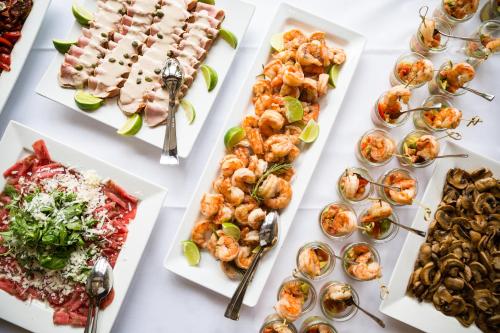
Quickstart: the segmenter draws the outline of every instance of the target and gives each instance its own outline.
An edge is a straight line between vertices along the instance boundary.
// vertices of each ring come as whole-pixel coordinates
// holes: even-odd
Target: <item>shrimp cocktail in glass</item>
[[[328,238],[336,240],[342,240],[348,238],[356,229],[357,218],[354,210],[347,204],[338,202],[328,204],[322,211],[320,214],[319,221],[321,229]]]
[[[293,323],[287,321],[282,318],[277,314],[272,314],[267,316],[259,332],[260,333],[298,333]]]
[[[398,159],[402,166],[410,166],[418,168],[428,166],[434,162],[440,151],[440,145],[436,137],[426,131],[419,130],[415,130],[406,135],[399,145],[399,150]]]
[[[352,278],[359,281],[369,281],[380,278],[382,275],[382,271],[380,263],[380,257],[377,250],[371,245],[365,242],[358,242],[354,243],[348,244],[342,249],[343,266],[345,273]]]
[[[328,244],[320,242],[310,242],[301,247],[297,253],[296,262],[298,272],[307,279],[314,280],[318,280],[325,277],[334,269],[335,263],[334,251],[332,249]]]
[[[359,140],[356,148],[356,157],[362,162],[370,166],[381,166],[387,164],[393,157],[396,151],[396,144],[394,140],[387,131],[380,129],[372,129],[363,134]]]
[[[440,33],[441,32],[448,34],[451,34],[451,27],[447,22],[439,18],[423,18],[423,19],[416,32],[410,40],[410,49],[414,52],[424,55],[432,53],[439,53],[446,50],[448,42],[448,38]]]
[[[300,329],[300,333],[337,333],[337,331],[333,325],[323,318],[318,316],[313,316],[304,320],[304,321]]]
[[[443,131],[457,128],[461,122],[462,118],[462,112],[453,106],[451,102],[444,95],[431,95],[423,102],[422,107],[433,107],[436,105],[441,104],[441,108],[438,110],[428,110],[416,112],[413,113],[413,121],[416,128],[433,132]]]
[[[314,307],[316,300],[316,292],[313,285],[305,279],[297,277],[289,277],[284,280],[279,289],[277,297],[277,302],[275,306],[275,309],[277,313],[281,318],[291,322],[295,321],[303,314],[309,311]]]
[[[336,281],[327,282],[321,289],[319,297],[320,299],[320,306],[323,314],[329,319],[335,321],[346,321],[353,317],[356,313],[357,309],[351,302],[352,299],[357,305],[359,300],[358,295],[351,285],[346,283]]]
[[[465,53],[468,57],[467,62],[475,66],[476,66],[482,63],[492,55],[500,51],[500,20],[492,20],[490,21],[486,21],[481,24],[477,31],[472,37],[476,37],[479,41],[466,41],[465,46]]]
[[[340,176],[337,182],[337,188],[340,195],[344,200],[353,204],[359,203],[365,201],[373,191],[373,188],[371,183],[373,180],[367,169],[360,167],[350,167],[345,170]]]
[[[411,89],[420,87],[432,79],[434,75],[433,70],[433,63],[421,54],[415,52],[411,52],[402,55],[397,59],[390,77],[390,82],[392,86],[403,85]]]
[[[441,65],[436,75],[434,80],[430,81],[428,85],[430,94],[435,95],[443,95],[449,97],[453,97],[462,95],[467,91],[461,88],[466,86],[475,76],[475,70],[473,66],[466,62],[453,63],[450,59]]]
[[[388,128],[394,128],[402,125],[409,119],[409,113],[401,113],[410,109],[409,102],[411,95],[411,90],[407,87],[403,85],[397,85],[382,94],[378,99],[371,113],[371,118],[374,124],[378,126],[382,126]]]
[[[470,20],[477,11],[479,6],[479,0],[442,0],[440,6],[436,8],[434,12],[434,16],[442,19],[451,25],[453,25],[464,22]]]
[[[397,225],[391,222],[394,222],[398,223],[398,219],[396,214],[390,205],[386,201],[378,200],[372,203],[370,207],[364,210],[359,217],[359,225],[361,232],[376,243],[383,243],[393,239],[398,231]]]
[[[396,168],[386,172],[380,176],[379,183],[388,186],[386,187],[379,187],[378,192],[382,199],[395,206],[410,205],[412,204],[417,195],[418,189],[417,187],[418,183],[416,179],[412,176],[408,170],[400,168]]]

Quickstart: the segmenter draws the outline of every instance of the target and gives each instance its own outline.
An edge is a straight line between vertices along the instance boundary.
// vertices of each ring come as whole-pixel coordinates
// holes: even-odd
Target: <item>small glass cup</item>
[[[277,300],[279,301],[283,292],[285,288],[290,286],[291,284],[300,283],[302,288],[307,291],[306,298],[302,306],[300,316],[310,311],[314,308],[316,302],[317,296],[316,291],[311,283],[307,280],[303,278],[292,276],[285,278],[285,279],[280,286],[278,290],[277,296]]]
[[[334,234],[330,233],[325,229],[324,222],[330,209],[335,209],[337,208],[341,210],[349,211],[353,214],[353,219],[357,219],[356,214],[353,208],[346,204],[339,202],[334,202],[325,206],[321,212],[319,217],[319,221],[320,227],[323,233],[329,238],[335,240],[342,240],[346,239],[352,235],[356,229],[356,223],[353,223],[353,227],[351,231],[344,233],[340,233]]]
[[[260,333],[276,333],[281,332],[273,328],[276,327],[284,327],[288,329],[291,333],[297,333],[297,330],[293,324],[293,323],[286,321],[283,320],[279,315],[275,314],[271,314],[266,317],[264,323],[261,328],[259,332]]]
[[[440,6],[436,8],[433,14],[434,16],[442,19],[448,23],[453,26],[459,23],[461,23],[465,22],[469,20],[473,17],[477,10],[479,6],[477,6],[473,12],[465,14],[463,17],[457,17],[457,14],[453,14],[453,12],[450,12],[449,3],[453,1],[447,0],[442,0]]]
[[[314,332],[329,333],[337,333],[337,332],[333,325],[332,325],[325,320],[325,319],[318,316],[313,316],[304,320],[300,329],[300,333],[310,333]],[[323,329],[325,330],[319,330],[319,328]]]
[[[416,32],[412,37],[410,41],[410,49],[414,52],[424,55],[432,53],[439,53],[445,51],[447,47],[448,38],[443,35],[440,36],[440,44],[436,47],[431,47],[424,44],[421,32],[420,33],[420,28],[425,22],[421,22]],[[451,35],[451,28],[449,24],[443,20],[439,18],[433,18],[436,23],[436,28],[440,31]]]
[[[362,247],[368,249],[371,253],[373,261],[378,263],[380,266],[381,262],[379,252],[370,244],[365,242],[356,242],[354,243],[346,244],[343,248],[341,252],[341,256],[343,259],[343,268],[345,273],[350,277],[355,280],[360,281],[368,281],[379,278],[381,276],[377,276],[370,279],[362,279],[353,275],[349,272],[349,268],[352,264],[349,263],[349,261],[355,261],[355,258],[352,258],[348,255],[351,250],[357,247]]]
[[[382,244],[380,243],[385,243],[393,239],[396,235],[399,229],[397,225],[388,221],[378,221],[376,222],[372,222],[378,224],[378,228],[381,232],[380,235],[376,236],[372,233],[360,229],[363,235],[370,239],[375,243]],[[368,208],[363,210],[358,219],[360,227],[365,227],[369,224],[361,222],[363,218],[368,212]],[[395,211],[393,210],[391,215],[387,218],[394,222],[398,223],[399,221],[398,217]],[[376,202],[373,204],[377,204]]]
[[[335,258],[333,249],[327,244],[322,242],[315,241],[307,243],[300,248],[297,254],[296,259],[297,271],[303,276],[308,279],[313,280],[319,280],[324,278],[331,273],[335,266]],[[319,275],[312,275],[308,272],[301,268],[300,261],[300,256],[305,255],[305,251],[311,249],[319,251],[318,256],[322,255],[326,258],[320,258],[320,270]]]
[[[440,67],[433,80],[429,81],[428,85],[429,91],[431,95],[443,95],[447,97],[454,97],[462,95],[466,93],[466,90],[462,89],[459,89],[453,93],[443,88],[443,82],[441,76],[441,71],[444,70],[449,69],[452,63],[450,60],[446,60]],[[467,86],[467,82],[466,84],[463,86]]]
[[[414,130],[405,136],[400,142],[398,146],[398,155],[399,153],[398,159],[401,165],[405,166],[409,166],[417,168],[421,168],[426,167],[432,164],[436,159],[428,159],[423,162],[419,163],[413,163],[409,161],[407,157],[402,157],[405,156],[405,151],[404,147],[405,143],[410,140],[414,140],[424,135],[432,135],[430,132],[421,130]],[[438,143],[438,149],[439,147],[439,141]]]
[[[359,140],[356,147],[356,155],[359,160],[364,163],[370,166],[382,166],[390,162],[396,149],[396,144],[394,139],[390,135],[387,131],[380,129],[373,129],[364,133]],[[379,159],[381,161],[376,161],[373,156],[371,148],[368,153],[367,153],[370,140],[375,138],[382,138],[386,139],[386,144],[392,144],[392,149],[388,150],[386,154],[382,154]],[[378,150],[376,156],[378,156],[379,152]]]
[[[494,18],[500,17],[500,2],[497,0],[488,0],[481,9],[480,14],[480,18],[482,22],[489,20],[496,19]]]
[[[415,52],[411,52],[401,55],[396,61],[393,70],[390,76],[390,82],[391,86],[404,85],[411,89],[417,88],[425,85],[426,81],[417,83],[412,83],[415,81],[406,81],[402,79],[398,72],[398,65],[403,62],[407,62],[414,63],[419,60],[428,59],[420,54]]]
[[[398,127],[402,125],[407,121],[409,117],[409,112],[399,116],[398,118],[386,120],[383,116],[383,109],[381,109],[381,106],[384,101],[385,96],[388,92],[384,92],[377,100],[372,109],[371,116],[372,121],[376,126],[380,126],[388,128],[393,128]],[[410,108],[409,103],[407,104],[400,102],[401,108],[400,112],[408,110]]]
[[[482,23],[476,32],[472,37],[480,38],[481,42],[469,41],[465,41],[465,53],[468,57],[467,62],[474,66],[478,65],[485,61],[488,57],[492,55],[491,51],[483,44],[487,44],[487,39],[491,38],[496,39],[500,38],[500,20],[490,20]]]
[[[413,113],[413,120],[414,126],[418,129],[420,129],[435,132],[444,131],[448,128],[438,128],[432,126],[424,115],[426,111],[418,111]],[[448,107],[452,108],[453,106],[447,97],[442,95],[431,95],[422,103],[422,107],[431,107],[437,104],[441,103],[443,108]]]
[[[341,301],[335,303],[337,304],[331,304],[335,302],[328,298],[328,292],[330,288],[341,287],[349,288],[351,292],[353,300],[356,304],[359,304],[359,297],[357,293],[352,286],[346,283],[335,281],[331,281],[323,285],[319,293],[320,305],[322,312],[328,319],[341,322],[346,321],[353,317],[357,312],[357,308],[353,305],[348,306]]]
[[[372,183],[368,182],[365,187],[363,195],[358,198],[349,198],[347,197],[343,188],[342,178],[346,176],[346,172],[354,172],[360,174],[364,178],[369,181],[373,181],[373,179],[369,173],[367,169],[360,167],[348,167],[339,177],[337,183],[337,189],[340,196],[346,201],[353,204],[359,203],[364,201],[370,196],[373,191],[373,187]]]
[[[418,182],[416,178],[411,175],[410,171],[402,168],[395,168],[386,172],[380,176],[378,182],[385,185],[390,185],[389,178],[398,174],[401,179],[411,179],[415,180],[415,193],[413,197],[414,199],[418,193]],[[379,187],[378,190],[380,197],[392,205],[397,206],[401,206],[410,204],[412,203],[403,203],[393,200],[389,194],[389,189],[383,187]]]

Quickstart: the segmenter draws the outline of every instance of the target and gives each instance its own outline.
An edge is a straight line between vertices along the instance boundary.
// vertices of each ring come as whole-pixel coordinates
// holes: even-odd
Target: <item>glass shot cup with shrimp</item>
[[[359,140],[356,149],[356,157],[362,162],[370,166],[382,166],[388,163],[393,157],[396,151],[396,144],[394,140],[387,131],[380,129],[373,129],[364,133]]]
[[[378,182],[384,185],[398,187],[400,190],[383,187],[379,187],[378,190],[380,197],[392,205],[398,206],[407,205],[411,205],[418,192],[418,181],[412,176],[408,170],[400,168],[396,168],[388,171],[381,175]]]
[[[398,230],[398,226],[391,222],[393,221],[397,223],[399,221],[397,216],[390,204],[383,200],[377,200],[372,202],[371,206],[364,210],[359,216],[359,227],[361,232],[376,243],[384,243],[393,239],[396,235]]]
[[[454,97],[462,95],[466,93],[466,90],[461,88],[467,85],[475,76],[475,69],[471,64],[464,62],[453,63],[451,60],[446,60],[440,67],[433,80],[429,81],[428,87],[431,95],[443,95],[449,97]]]
[[[313,316],[304,320],[302,324],[300,329],[300,333],[337,333],[337,331],[333,325],[323,318],[319,316]]]
[[[479,5],[479,0],[442,0],[440,5],[435,10],[433,14],[434,16],[444,20],[451,25],[453,25],[467,21],[472,18],[478,9]]]
[[[297,333],[297,330],[293,324],[293,323],[287,321],[282,318],[277,314],[271,314],[266,317],[264,323],[260,329],[259,333]]]
[[[351,299],[357,304],[359,303],[359,299],[358,295],[351,285],[346,283],[335,281],[331,281],[323,285],[319,293],[320,305],[322,312],[326,318],[335,321],[346,321],[353,317],[357,312],[357,308],[349,302]]]
[[[465,53],[468,57],[467,62],[474,66],[478,65],[485,61],[490,56],[496,53],[500,52],[500,20],[493,20],[489,21],[486,21],[481,24],[477,31],[472,37],[477,37],[480,41],[465,41]]]
[[[431,95],[422,103],[422,107],[432,107],[440,103],[443,106],[438,110],[418,111],[413,113],[413,122],[416,128],[419,129],[435,132],[444,131],[450,129],[454,129],[458,127],[462,119],[462,112],[453,106],[446,96],[440,95]]]
[[[439,31],[449,34],[451,33],[451,26],[443,20],[439,18],[424,18],[420,24],[416,33],[412,37],[410,41],[410,49],[414,52],[424,55],[432,53],[439,53],[446,50],[448,42],[448,38],[438,32]]]
[[[377,100],[371,112],[371,119],[376,126],[380,126],[388,128],[394,128],[402,125],[409,119],[409,113],[405,113],[401,114],[401,112],[408,110],[410,108],[409,103],[411,95],[411,91],[409,88],[402,85],[397,85],[382,94]]]
[[[355,280],[362,281],[369,281],[382,277],[382,271],[380,263],[380,257],[377,250],[371,245],[365,242],[357,242],[355,243],[348,244],[342,249],[343,266],[344,272],[350,277]]]
[[[403,85],[411,89],[420,87],[432,79],[434,75],[433,70],[433,63],[421,54],[415,52],[411,52],[402,55],[397,59],[390,77],[390,82],[392,86]]]
[[[425,167],[431,165],[439,154],[440,150],[440,145],[435,136],[426,131],[419,130],[415,130],[406,135],[399,144],[398,151],[399,149],[398,159],[401,165],[419,168]]]
[[[279,288],[277,296],[277,302],[275,306],[275,309],[278,315],[285,320],[292,322],[298,319],[302,315],[312,310],[316,302],[317,295],[313,285],[305,279],[298,277],[294,277],[293,276],[285,279]]]
[[[366,200],[373,191],[373,185],[368,181],[373,181],[373,180],[369,173],[365,168],[357,167],[350,167],[345,170],[340,176],[337,182],[337,188],[340,195],[345,201],[355,204]]]
[[[310,242],[301,247],[298,252],[296,258],[297,272],[301,274],[304,277],[311,280],[318,280],[327,276],[334,269],[335,263],[334,251],[328,244],[321,242]]]
[[[343,203],[336,202],[326,205],[325,208],[320,212],[319,221],[320,227],[323,233],[329,238],[335,240],[342,240],[347,238],[354,233],[356,229],[357,219],[355,212],[349,205]]]

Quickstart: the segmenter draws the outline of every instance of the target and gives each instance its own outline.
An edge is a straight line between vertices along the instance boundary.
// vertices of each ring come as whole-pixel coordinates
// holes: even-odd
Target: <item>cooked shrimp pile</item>
[[[433,76],[433,65],[431,61],[427,59],[419,59],[413,62],[406,60],[401,61],[396,65],[396,69],[398,76],[403,83],[410,85],[419,85],[432,80]]]
[[[455,93],[459,89],[463,87],[466,83],[472,80],[475,76],[475,69],[469,63],[465,62],[454,64],[450,62],[449,65],[444,67],[439,73],[439,79],[441,82],[441,87],[447,91],[451,93]]]
[[[400,190],[389,188],[384,188],[385,195],[396,203],[404,205],[411,205],[417,193],[416,182],[410,175],[406,173],[401,171],[395,170],[387,175],[384,179],[383,183],[385,185],[398,187]]]
[[[385,122],[390,123],[395,123],[399,117],[403,107],[402,104],[408,105],[411,94],[411,90],[403,85],[399,85],[393,87],[386,92],[379,100],[378,105],[378,111],[380,116]]]
[[[206,249],[218,260],[226,263],[221,265],[225,273],[232,278],[239,276],[234,268],[247,269],[254,258],[253,251],[259,242],[258,232],[268,210],[278,210],[286,208],[292,199],[292,188],[290,182],[294,174],[294,169],[290,164],[300,155],[299,138],[302,130],[300,126],[312,119],[317,120],[319,113],[318,99],[327,93],[329,76],[326,72],[329,66],[342,64],[346,57],[342,49],[327,47],[324,32],[316,32],[307,37],[300,31],[295,29],[283,33],[284,48],[281,52],[273,52],[271,61],[264,66],[262,74],[253,87],[253,102],[256,112],[246,115],[241,124],[245,137],[228,151],[220,163],[220,174],[213,184],[213,192],[203,194],[200,210],[202,217],[193,227],[191,238],[200,248]],[[292,123],[288,122],[286,102],[292,97],[297,99],[295,103],[301,103],[304,111],[303,119]],[[224,233],[222,224],[227,222],[235,223],[241,231],[239,239]]]
[[[412,163],[417,164],[426,162],[427,160],[434,159],[439,153],[440,147],[439,143],[434,136],[430,135],[423,135],[417,138],[408,138],[403,147],[403,152],[405,157],[409,159]]]
[[[436,21],[433,19],[425,18],[419,28],[419,33],[421,37],[421,40],[424,45],[429,48],[436,48],[440,46],[441,42],[441,36],[436,28]]]
[[[347,170],[342,176],[340,180],[340,188],[346,198],[350,200],[359,200],[363,198],[366,194],[368,190],[368,186],[369,182],[364,178],[355,173],[351,170]]]
[[[324,232],[331,236],[337,237],[346,235],[352,233],[356,228],[356,216],[353,212],[338,205],[330,204],[323,211],[320,218],[321,226]]]
[[[285,284],[280,292],[277,303],[275,306],[276,311],[280,317],[289,321],[295,321],[302,313],[304,305],[308,298],[309,294],[309,287],[310,286],[299,280],[292,280]]]
[[[479,4],[479,0],[443,0],[443,8],[446,13],[452,17],[458,19],[463,19],[463,18],[473,14],[477,11]]]
[[[347,262],[344,264],[347,265],[347,272],[353,276],[361,280],[371,280],[377,278],[381,276],[381,267],[374,256],[369,247],[362,245],[357,245],[352,248],[346,253],[346,258],[351,262],[355,262],[359,264],[350,264]]]
[[[456,108],[450,107],[445,106],[439,110],[423,111],[423,117],[426,123],[430,126],[436,129],[453,129],[459,126],[462,116],[462,112]]]
[[[394,142],[389,138],[381,134],[377,133],[371,133],[362,138],[360,146],[362,156],[371,162],[376,163],[380,163],[384,162],[388,160],[392,157],[395,152],[396,146]]]

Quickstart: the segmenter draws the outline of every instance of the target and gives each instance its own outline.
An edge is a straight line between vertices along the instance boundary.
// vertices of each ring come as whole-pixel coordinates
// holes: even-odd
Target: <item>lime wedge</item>
[[[78,42],[76,41],[70,41],[57,39],[53,39],[53,44],[56,50],[63,54],[67,53],[71,46],[76,44]]]
[[[286,114],[287,120],[291,123],[301,120],[302,120],[304,112],[303,109],[301,102],[297,99],[293,97],[289,96],[287,96],[282,99],[285,101]]]
[[[72,7],[72,12],[76,20],[82,25],[83,25],[87,26],[93,19],[93,14],[86,9],[80,6],[75,2]]]
[[[239,142],[244,139],[245,135],[243,128],[236,126],[237,127],[233,127],[228,130],[227,131],[224,137],[224,143],[227,149],[230,149]]]
[[[332,66],[329,71],[329,84],[332,88],[336,88],[339,74],[340,68],[340,66],[336,65],[332,65]]]
[[[194,107],[190,102],[184,99],[180,101],[180,103],[185,112],[188,122],[188,124],[192,124],[194,121],[196,117],[196,115]]]
[[[125,136],[132,136],[138,133],[142,126],[142,118],[141,114],[137,113],[135,113],[130,117],[128,118],[122,127],[118,130],[117,131],[118,134]]]
[[[232,223],[226,222],[228,223],[222,223],[222,229],[225,234],[233,238],[237,241],[240,239],[240,231],[239,227]]]
[[[78,90],[76,93],[74,98],[76,103],[79,108],[85,111],[93,111],[98,109],[103,103],[103,99],[94,96],[82,90]]]
[[[207,86],[207,88],[209,92],[213,90],[216,86],[218,81],[218,76],[215,70],[209,66],[204,64],[205,65],[201,65],[201,70]]]
[[[187,260],[189,265],[191,266],[195,266],[199,264],[200,260],[200,252],[196,244],[192,241],[187,240],[189,241],[182,241],[181,243],[183,251],[183,253]]]
[[[319,134],[319,125],[312,119],[311,119],[302,131],[302,132],[299,137],[302,141],[306,143],[310,143],[314,142],[317,138]]]
[[[220,36],[234,49],[237,47],[238,41],[236,36],[230,31],[223,28],[221,28],[219,32]]]
[[[198,0],[198,2],[201,2],[212,5],[215,5],[215,0]]]
[[[302,292],[306,295],[310,294],[309,293],[310,288],[308,284],[304,283],[302,283],[300,287]]]
[[[284,46],[283,33],[277,33],[272,36],[270,42],[271,46],[275,51],[279,52],[284,50]]]

